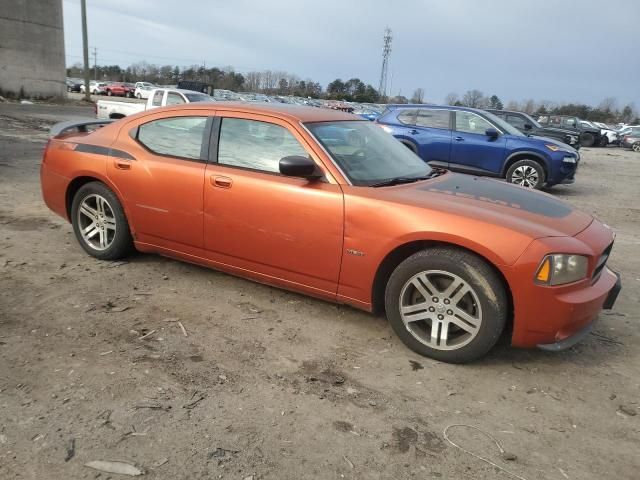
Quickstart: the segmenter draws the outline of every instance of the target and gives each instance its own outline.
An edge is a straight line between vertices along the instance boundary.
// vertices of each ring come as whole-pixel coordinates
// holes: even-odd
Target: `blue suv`
[[[578,152],[570,146],[549,138],[525,135],[503,120],[486,111],[463,107],[422,105],[389,105],[387,110],[378,118],[377,123],[431,165],[471,174],[505,178],[509,182],[531,188],[539,189],[561,183],[573,183],[580,157]]]

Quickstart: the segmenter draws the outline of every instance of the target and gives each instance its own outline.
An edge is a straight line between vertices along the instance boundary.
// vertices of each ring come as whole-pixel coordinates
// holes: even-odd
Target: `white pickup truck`
[[[154,108],[164,106],[198,102],[211,102],[215,101],[211,96],[201,93],[189,90],[165,88],[153,89],[146,102],[132,102],[108,100],[98,100],[96,106],[96,115],[98,119],[117,119],[121,118]]]

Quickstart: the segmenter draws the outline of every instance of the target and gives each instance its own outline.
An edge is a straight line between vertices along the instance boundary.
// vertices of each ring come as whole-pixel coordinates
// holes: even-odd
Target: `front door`
[[[452,135],[452,141],[450,167],[451,169],[474,174],[489,174],[500,175],[502,168],[505,154],[506,140],[504,136],[500,135],[496,138],[492,138],[485,133],[488,128],[497,128],[484,118],[473,112],[461,111],[455,111],[455,128]]]
[[[209,118],[200,111],[192,114],[183,111],[179,116],[153,119],[141,125],[133,132],[124,127],[121,136],[135,136],[135,143],[126,138],[126,149],[136,160],[112,157],[108,166],[108,176],[118,188],[128,207],[128,214],[138,241],[180,250],[185,246],[202,248],[203,238],[203,186],[208,146]]]
[[[204,193],[204,223],[205,247],[211,260],[241,270],[246,274],[270,283],[302,289],[320,296],[332,297],[336,295],[341,259],[343,236],[343,194],[340,186],[325,171],[325,179],[316,181],[284,176],[279,173],[279,161],[282,157],[294,155],[311,156],[322,170],[320,162],[310,151],[303,138],[292,126],[281,120],[254,115],[225,112],[218,124],[218,149],[212,153],[213,161],[207,166]]]

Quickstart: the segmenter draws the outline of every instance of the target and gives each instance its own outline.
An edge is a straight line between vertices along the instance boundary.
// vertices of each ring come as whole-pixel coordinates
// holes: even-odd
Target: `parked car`
[[[572,130],[556,127],[544,127],[529,115],[523,112],[501,110],[487,109],[487,111],[499,117],[526,135],[533,135],[543,137],[551,138],[567,144],[578,150],[580,147],[580,134]]]
[[[82,81],[77,79],[67,78],[66,80],[66,84],[67,92],[81,92]]]
[[[125,97],[129,95],[130,91],[130,87],[126,83],[122,82],[113,82],[105,85],[104,90],[107,96],[121,96]]]
[[[135,82],[134,96],[139,99],[147,99],[149,96],[151,91],[158,87],[154,84],[149,82]]]
[[[569,146],[551,139],[526,136],[506,122],[486,111],[462,107],[421,105],[392,105],[377,120],[378,124],[398,139],[429,164],[457,171],[479,175],[505,178],[508,182],[536,189],[561,183],[573,183],[580,156],[576,150]]]
[[[172,89],[153,89],[146,103],[135,103],[122,101],[108,100],[98,100],[96,104],[96,116],[100,119],[117,119],[151,109],[164,106],[198,102],[211,102],[215,100],[206,94],[195,92],[190,90]]]
[[[601,135],[600,139],[599,146],[605,147],[609,144],[617,144],[619,139],[616,130],[610,129],[607,125],[589,121],[581,120],[580,123],[583,128],[589,128],[600,129],[600,133]]]
[[[631,127],[622,137],[621,142],[621,146],[625,148],[630,148],[636,152],[640,152],[640,127]]]
[[[214,105],[200,103],[149,111],[117,121],[68,122],[54,126],[42,158],[41,179],[43,197],[48,207],[72,223],[77,240],[87,253],[101,260],[118,260],[134,250],[165,255],[369,311],[384,311],[399,339],[415,352],[446,362],[468,362],[486,355],[509,325],[513,346],[565,349],[587,336],[600,310],[612,308],[620,289],[620,278],[606,266],[615,236],[609,227],[553,196],[490,179],[457,174],[429,166],[372,122],[336,110],[281,105],[220,102]],[[87,127],[101,122],[107,125],[88,134]]]
[[[89,90],[90,94],[95,95],[101,95],[106,94],[106,90],[107,82],[99,82],[91,81],[90,83]],[[84,83],[81,87],[81,92],[84,93],[85,89]]]
[[[538,118],[538,122],[545,127],[558,127],[572,131],[580,135],[580,141],[582,146],[587,147],[599,146],[601,141],[601,133],[599,128],[585,126],[580,123],[579,117],[558,115],[543,115]]]

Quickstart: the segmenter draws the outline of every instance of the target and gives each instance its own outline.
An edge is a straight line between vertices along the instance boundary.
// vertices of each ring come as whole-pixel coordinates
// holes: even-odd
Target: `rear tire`
[[[541,189],[544,185],[546,178],[544,169],[540,163],[534,160],[528,159],[518,160],[507,169],[506,178],[507,182],[522,186],[528,188],[537,189]]]
[[[97,181],[84,184],[78,191],[74,197],[71,210],[71,218],[75,235],[82,248],[90,255],[101,260],[115,260],[125,257],[134,250],[132,237],[124,211],[115,193],[102,183]]]
[[[600,140],[599,145],[601,147],[607,147],[608,143],[609,143],[608,138],[606,135],[603,135]]]
[[[583,147],[592,147],[595,143],[595,138],[593,134],[589,132],[583,132],[580,137],[580,142]]]
[[[406,346],[420,355],[451,363],[466,363],[482,357],[489,352],[501,336],[506,323],[508,311],[508,299],[504,286],[494,269],[480,258],[469,252],[455,248],[437,247],[421,251],[407,258],[394,271],[388,281],[385,293],[386,315],[394,331]]]
[[[136,95],[139,100],[143,98],[142,97],[140,93],[139,93]]]

